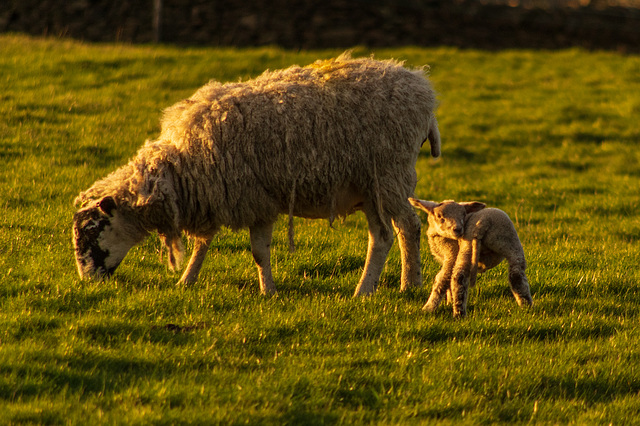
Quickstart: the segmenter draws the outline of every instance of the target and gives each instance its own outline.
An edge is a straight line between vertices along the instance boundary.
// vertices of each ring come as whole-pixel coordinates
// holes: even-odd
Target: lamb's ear
[[[473,213],[483,209],[486,207],[486,204],[480,202],[474,201],[470,202],[459,203],[465,208],[467,214]]]
[[[413,198],[408,199],[411,205],[424,211],[428,213],[432,213],[434,208],[438,206],[441,203],[437,203],[432,201],[421,200]]]
[[[101,211],[110,216],[113,216],[113,211],[118,207],[114,198],[110,196],[106,196],[99,201],[98,205]]]

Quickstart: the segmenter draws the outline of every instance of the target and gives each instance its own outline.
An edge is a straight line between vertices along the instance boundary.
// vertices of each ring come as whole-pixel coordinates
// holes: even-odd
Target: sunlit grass
[[[423,246],[424,287],[399,294],[399,248],[393,247],[376,296],[355,300],[351,297],[363,266],[367,240],[366,222],[360,213],[330,227],[326,221],[295,220],[297,251],[289,252],[285,219],[275,225],[272,262],[279,296],[265,299],[259,292],[247,232],[222,231],[215,239],[198,283],[187,288],[174,285],[178,278],[159,258],[160,242],[156,236],[132,250],[112,279],[104,283],[80,282],[75,271],[70,231],[74,197],[96,180],[123,164],[145,140],[158,134],[160,111],[214,78],[224,82],[250,78],[264,71],[338,55],[339,51],[290,52],[275,48],[229,49],[92,44],[8,35],[0,36],[0,402],[2,423],[251,423],[276,424],[369,423],[392,424],[454,422],[633,423],[640,413],[639,243],[640,167],[640,57],[580,50],[487,52],[446,48],[355,49],[354,54],[400,58],[415,66],[427,65],[440,98],[439,119],[443,140],[443,158],[433,161],[425,150],[419,157],[417,197],[431,199],[480,200],[509,212],[523,241],[535,308],[519,310],[509,292],[505,265],[486,273],[471,292],[468,318],[454,321],[447,306],[428,316],[421,311],[438,266]]]

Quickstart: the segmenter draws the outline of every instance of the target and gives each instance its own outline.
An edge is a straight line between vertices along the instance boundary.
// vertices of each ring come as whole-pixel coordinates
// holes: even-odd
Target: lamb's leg
[[[393,233],[388,231],[391,229],[390,223],[384,224],[381,221],[379,216],[373,208],[365,209],[365,214],[368,221],[369,235],[367,256],[363,272],[355,292],[354,296],[364,295],[373,293],[376,289],[389,251],[393,242]]]
[[[435,233],[428,233],[429,246],[432,253],[443,266],[435,278],[430,297],[423,309],[430,312],[435,310],[446,293],[446,300],[448,304],[452,304],[453,300],[451,292],[451,279],[453,270],[458,254],[459,249],[457,240],[445,238]]]
[[[466,311],[470,278],[472,255],[472,242],[464,240],[459,240],[459,252],[453,270],[451,282],[451,290],[453,298],[453,313],[454,317],[462,317],[466,316]]]
[[[194,246],[189,263],[177,284],[191,284],[196,282],[211,241],[211,238],[196,238],[194,242]]]
[[[481,248],[481,241],[476,238],[472,240],[472,256],[470,273],[469,282],[469,287],[474,287],[476,283],[477,279],[478,269],[479,256]]]
[[[532,305],[532,297],[530,291],[530,287],[525,273],[526,263],[524,253],[520,253],[507,257],[509,265],[509,280],[512,292],[519,306]]]
[[[421,224],[419,218],[412,207],[407,203],[408,208],[404,211],[402,216],[395,217],[393,221],[396,230],[398,234],[399,248],[400,248],[402,269],[401,276],[401,286],[400,290],[403,291],[410,287],[419,287],[422,283],[420,257],[420,232]]]
[[[250,234],[251,250],[258,269],[261,293],[265,294],[272,294],[276,292],[271,269],[270,254],[270,247],[272,239],[273,223],[263,225],[258,225],[250,227]]]
[[[450,294],[452,272],[455,261],[455,257],[445,259],[441,269],[435,278],[431,293],[427,302],[422,309],[428,312],[434,312],[437,308],[445,294]]]

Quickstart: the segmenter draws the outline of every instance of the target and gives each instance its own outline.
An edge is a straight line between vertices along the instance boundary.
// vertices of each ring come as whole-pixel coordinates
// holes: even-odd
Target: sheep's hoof
[[[517,298],[517,302],[520,307],[527,308],[532,308],[533,306],[533,304],[532,300],[527,299],[523,298],[519,298],[518,300]]]
[[[261,290],[261,294],[264,296],[277,296],[278,294],[276,289],[274,286],[273,288],[269,287],[270,288],[262,288]]]
[[[427,302],[423,307],[422,310],[429,313],[433,313],[437,308],[437,305]]]
[[[370,283],[360,283],[356,289],[354,296],[355,297],[372,295],[376,291],[377,283],[372,284]]]

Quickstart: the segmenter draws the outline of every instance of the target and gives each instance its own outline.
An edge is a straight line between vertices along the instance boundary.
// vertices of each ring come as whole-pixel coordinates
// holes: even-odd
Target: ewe
[[[437,275],[429,298],[423,309],[431,313],[436,309],[445,293],[452,298],[454,316],[466,316],[468,287],[475,285],[477,273],[482,273],[498,265],[506,258],[509,265],[509,280],[512,292],[519,305],[533,305],[527,278],[525,274],[526,263],[522,246],[514,226],[507,214],[501,210],[494,208],[486,208],[484,203],[477,202],[457,203],[449,200],[439,203],[409,198],[410,204],[428,213],[428,239],[431,252],[443,266]]]
[[[223,225],[232,229],[249,228],[252,253],[258,268],[261,292],[269,293],[276,291],[269,262],[273,225],[279,214],[304,217],[333,219],[359,210],[364,212],[369,226],[368,253],[356,295],[372,293],[376,287],[394,237],[392,224],[398,232],[402,265],[401,289],[421,283],[419,243],[420,220],[407,200],[413,193],[417,179],[415,165],[422,144],[428,139],[433,157],[440,154],[440,136],[435,115],[436,96],[423,70],[408,70],[395,60],[379,61],[369,58],[353,59],[346,53],[335,59],[265,73],[253,80],[224,84],[210,82],[189,98],[165,110],[159,140],[147,142],[129,162],[77,196],[76,203],[81,209],[74,215],[73,238],[77,268],[81,277],[107,277],[112,274],[129,250],[152,232],[156,230],[169,250],[169,263],[173,267],[178,265],[184,251],[181,238],[183,231],[195,241],[191,259],[180,281],[184,283],[195,283],[213,236]]]

